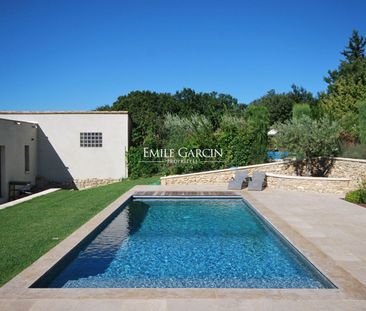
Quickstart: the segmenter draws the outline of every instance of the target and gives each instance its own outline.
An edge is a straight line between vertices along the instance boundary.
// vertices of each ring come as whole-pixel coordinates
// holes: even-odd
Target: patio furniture
[[[32,194],[31,189],[32,189],[32,185],[30,183],[26,185],[19,189],[19,194],[22,195],[30,195]]]
[[[30,191],[31,189],[31,184],[29,181],[23,182],[25,181],[10,181],[9,184],[9,201],[15,200],[21,196],[32,194]]]
[[[246,171],[236,171],[235,173],[235,177],[231,180],[229,182],[228,189],[231,190],[241,190],[243,186],[244,180],[245,182],[248,177],[248,172]]]
[[[262,191],[264,187],[265,183],[265,176],[266,176],[264,172],[253,172],[253,176],[249,179],[248,187],[248,191]]]

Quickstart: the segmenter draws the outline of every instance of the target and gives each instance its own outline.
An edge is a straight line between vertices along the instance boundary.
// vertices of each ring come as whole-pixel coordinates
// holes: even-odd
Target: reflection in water
[[[130,235],[134,234],[136,232],[140,229],[143,222],[147,214],[149,207],[145,202],[138,201],[134,201],[126,210],[128,210],[129,215],[127,216],[128,218],[128,227]]]
[[[83,249],[77,256],[49,286],[50,287],[61,287],[67,279],[72,280],[76,280],[80,278],[97,275],[103,273],[107,269],[114,258],[117,252],[124,244],[127,245],[129,240],[129,236],[135,233],[140,229],[148,211],[149,205],[143,202],[131,202],[124,208],[122,212],[117,215],[107,227],[96,236],[94,240]]]

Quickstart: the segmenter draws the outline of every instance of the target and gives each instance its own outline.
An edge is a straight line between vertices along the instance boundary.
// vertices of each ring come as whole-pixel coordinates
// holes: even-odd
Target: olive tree
[[[313,167],[314,163],[313,159],[320,157],[330,157],[334,156],[338,153],[339,149],[338,141],[341,129],[340,125],[336,121],[332,121],[328,118],[324,118],[317,120],[312,120],[308,115],[304,115],[300,118],[295,118],[284,123],[275,125],[278,132],[275,138],[275,142],[280,150],[287,151],[295,155],[297,160],[304,161],[305,165],[306,175],[311,176],[314,172]]]

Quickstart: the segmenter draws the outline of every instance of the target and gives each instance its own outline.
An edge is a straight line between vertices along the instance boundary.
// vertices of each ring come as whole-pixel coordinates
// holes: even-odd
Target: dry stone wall
[[[114,183],[122,180],[120,179],[99,179],[95,178],[89,179],[71,179],[63,181],[53,181],[38,177],[36,182],[37,186],[41,189],[53,188],[74,189],[82,190],[83,189]]]
[[[279,175],[268,173],[266,179],[268,188],[276,189],[289,190],[312,192],[326,193],[343,194],[353,189],[351,180],[346,178],[327,178],[315,177],[311,178],[303,177],[293,177],[283,175]]]
[[[188,174],[169,176],[161,178],[161,185],[188,184],[227,184],[232,177],[234,177],[236,171],[246,170],[250,175],[255,171],[267,172],[267,186],[270,188],[292,190],[322,192],[341,194],[357,188],[361,179],[366,178],[366,160],[351,159],[343,158],[334,158],[332,167],[327,177],[306,177],[296,176],[294,163],[290,161],[285,161],[240,167],[236,168],[212,171]]]
[[[99,179],[93,178],[95,179],[74,180],[74,183],[77,189],[84,189],[98,186],[105,185],[113,183],[120,181],[120,179]]]

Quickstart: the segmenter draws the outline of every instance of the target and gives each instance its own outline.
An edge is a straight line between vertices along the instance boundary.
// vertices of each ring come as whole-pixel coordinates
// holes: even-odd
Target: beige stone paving
[[[303,193],[284,191],[267,190],[262,192],[251,192],[249,195],[254,197],[257,201],[263,204],[277,215],[282,218],[296,231],[302,234],[337,263],[347,271],[353,275],[361,282],[366,285],[366,239],[366,209],[354,204],[344,201],[335,195],[308,193]],[[296,214],[295,218],[291,218],[291,214]],[[310,230],[303,230],[307,227],[313,228]],[[303,221],[300,224],[299,219]]]
[[[270,290],[256,289],[66,289],[29,289],[28,286],[77,243],[81,240],[135,191],[226,191],[226,185],[190,186],[175,185],[177,186],[138,186],[113,203],[81,228],[0,289],[0,310],[18,311],[69,310],[91,311],[128,310],[182,310],[186,311],[201,310],[346,310],[366,310],[366,209],[348,203],[333,195],[273,190],[266,190],[262,192],[240,192],[246,200],[250,203],[325,274],[337,285],[339,289],[323,290],[297,289]]]

